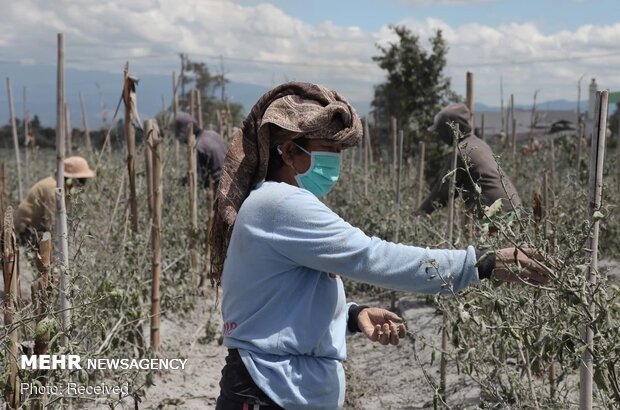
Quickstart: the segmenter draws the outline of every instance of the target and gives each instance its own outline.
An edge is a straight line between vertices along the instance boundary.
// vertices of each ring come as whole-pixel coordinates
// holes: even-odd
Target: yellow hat
[[[82,178],[91,178],[95,176],[95,172],[92,170],[90,168],[87,161],[82,157],[78,156],[74,156],[64,159],[64,176],[67,178],[79,179]]]

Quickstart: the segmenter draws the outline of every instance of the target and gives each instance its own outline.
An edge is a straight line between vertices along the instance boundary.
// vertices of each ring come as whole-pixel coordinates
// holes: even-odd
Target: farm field
[[[374,345],[359,334],[348,339],[346,409],[410,409],[442,407],[437,394],[441,335],[441,310],[449,318],[448,370],[446,404],[451,408],[577,408],[579,366],[583,345],[580,335],[590,305],[598,312],[588,320],[596,328],[594,401],[597,408],[612,408],[618,404],[617,375],[620,370],[620,293],[617,261],[620,257],[620,221],[614,216],[620,195],[616,176],[615,146],[610,149],[606,167],[599,248],[602,261],[597,286],[589,286],[583,281],[588,258],[583,248],[590,226],[587,220],[587,155],[577,167],[575,146],[567,136],[554,141],[553,156],[548,142],[537,152],[511,159],[510,149],[495,145],[500,162],[519,190],[525,208],[518,221],[495,220],[501,235],[487,235],[485,225],[467,218],[461,202],[457,202],[453,245],[457,248],[470,244],[495,248],[515,244],[539,249],[556,275],[546,287],[482,283],[451,298],[438,299],[388,291],[373,286],[345,281],[349,299],[372,306],[393,307],[403,315],[415,343],[408,336],[398,347]],[[130,396],[96,401],[74,400],[76,408],[128,408],[139,402],[139,408],[212,408],[219,393],[218,382],[226,351],[221,344],[221,318],[213,287],[197,288],[190,268],[188,188],[180,182],[187,172],[186,147],[182,144],[178,158],[173,144],[166,139],[162,147],[163,202],[161,232],[161,346],[156,356],[149,350],[149,329],[151,272],[150,227],[143,145],[137,144],[136,185],[139,216],[137,233],[131,230],[125,153],[115,150],[112,156],[77,149],[97,171],[97,177],[69,197],[69,269],[72,322],[66,351],[86,357],[149,357],[186,358],[188,366],[184,371],[96,371],[77,374],[64,369],[47,373],[48,379],[60,382],[75,379],[129,384]],[[390,240],[397,234],[403,243],[434,247],[446,246],[443,212],[421,217],[414,214],[418,193],[417,156],[403,162],[399,208],[395,207],[396,190],[389,152],[375,151],[374,163],[364,163],[363,151],[357,148],[345,154],[344,173],[336,190],[326,198],[329,207],[369,234]],[[32,306],[28,301],[28,278],[33,278],[32,253],[22,248],[20,259],[24,304],[18,314],[20,342],[27,346],[36,334]],[[40,149],[31,160],[25,182],[26,187],[54,171],[55,152]],[[8,203],[16,207],[17,189],[11,150],[0,151],[5,166]],[[208,205],[207,193],[199,191],[198,216],[200,223],[200,271],[205,264],[204,239]],[[541,220],[534,208],[546,178],[545,209]],[[50,309],[49,333],[58,332],[57,313]],[[52,399],[49,408],[64,408],[66,402]],[[58,338],[50,338],[50,350],[61,349]],[[7,374],[6,359],[3,355],[3,374]],[[9,343],[5,331],[2,343]]]

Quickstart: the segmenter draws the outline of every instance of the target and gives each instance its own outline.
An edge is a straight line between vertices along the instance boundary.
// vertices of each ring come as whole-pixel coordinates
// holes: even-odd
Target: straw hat
[[[64,176],[67,178],[79,179],[82,178],[92,178],[95,176],[95,172],[92,170],[90,168],[87,161],[82,157],[78,156],[74,156],[64,159]]]

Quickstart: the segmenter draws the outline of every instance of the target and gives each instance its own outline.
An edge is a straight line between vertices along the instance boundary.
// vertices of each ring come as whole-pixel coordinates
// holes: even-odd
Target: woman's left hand
[[[358,327],[370,340],[377,341],[383,345],[391,344],[398,345],[399,339],[404,337],[406,333],[406,329],[402,318],[390,311],[386,309],[372,307],[368,307],[361,310],[358,315]]]

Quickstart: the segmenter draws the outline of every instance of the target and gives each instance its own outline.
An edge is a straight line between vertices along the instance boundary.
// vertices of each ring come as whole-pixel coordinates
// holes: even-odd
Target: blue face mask
[[[295,175],[295,180],[299,186],[309,191],[319,198],[326,195],[333,187],[339,177],[341,160],[341,153],[318,151],[309,152],[295,143],[302,151],[311,156],[311,163],[309,168],[305,173]]]

